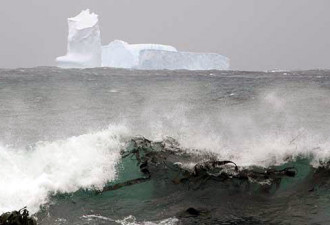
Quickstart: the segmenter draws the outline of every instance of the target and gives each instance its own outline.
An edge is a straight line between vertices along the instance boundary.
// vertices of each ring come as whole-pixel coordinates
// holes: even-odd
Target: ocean
[[[24,69],[0,69],[0,213],[26,208],[38,219],[38,224],[313,224],[330,224],[330,169],[328,169],[330,154],[330,70],[292,71],[151,71],[102,68],[88,69],[61,69],[53,67],[39,67]],[[167,155],[166,149],[149,157],[148,178],[139,184],[124,185],[117,189],[102,192],[103,188],[146,176],[137,155],[123,156],[130,148],[129,143],[137,139],[147,140],[151,143],[169,143],[175,147],[174,157]],[[177,182],[176,177],[186,168],[190,172],[198,164],[211,159],[219,161],[229,160],[236,164],[239,171],[250,171],[247,179],[243,181],[225,171],[234,169],[230,167],[215,174],[206,171],[201,180],[198,176],[187,176]],[[286,167],[295,170],[294,176],[283,176]],[[209,179],[220,176],[226,175],[226,179]],[[263,176],[259,181],[257,175]],[[271,176],[276,173],[276,179]]]

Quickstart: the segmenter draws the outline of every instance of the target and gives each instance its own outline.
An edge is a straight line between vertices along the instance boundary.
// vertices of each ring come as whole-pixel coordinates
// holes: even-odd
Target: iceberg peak
[[[56,61],[59,67],[68,68],[86,68],[101,67],[101,42],[100,31],[98,23],[98,16],[87,9],[83,11],[75,17],[71,18],[68,18],[68,24],[69,30],[67,48],[67,54],[63,56],[57,58]]]
[[[68,22],[76,25],[76,29],[80,29],[79,30],[92,27],[96,25],[98,22],[98,15],[94,13],[90,13],[90,10],[88,9],[84,10],[82,10],[81,13],[74,17],[70,18],[68,18]]]

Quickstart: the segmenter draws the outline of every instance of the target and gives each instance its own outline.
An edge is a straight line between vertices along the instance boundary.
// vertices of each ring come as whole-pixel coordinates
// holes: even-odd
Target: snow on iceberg
[[[59,57],[56,60],[59,67],[70,68],[82,68],[101,67],[101,42],[100,31],[98,23],[98,15],[91,13],[88,8],[87,10],[83,10],[80,14],[75,17],[68,19],[68,24],[69,30],[67,48],[67,55]]]
[[[229,70],[229,59],[226,57],[218,54],[212,53],[203,53],[181,52],[173,52],[158,50],[144,50],[140,53],[138,69],[153,70],[161,70],[165,69],[172,70],[178,70],[182,69],[189,70]]]
[[[229,59],[221,55],[213,53],[201,53],[183,52],[177,51],[173,46],[154,44],[128,44],[127,42],[116,40],[105,46],[101,46],[101,42],[100,31],[98,23],[98,15],[91,13],[88,9],[82,11],[78,16],[68,19],[69,31],[67,49],[67,55],[56,58],[57,66],[64,68],[81,68],[106,67],[127,68],[131,69],[160,70],[164,69],[173,70],[181,69],[192,70],[225,70],[229,69]]]
[[[174,47],[166,45],[154,44],[129,44],[126,42],[120,40],[116,40],[107,45],[102,47],[102,66],[105,67],[128,68],[137,68],[139,63],[140,52],[146,50],[154,50],[171,51],[175,52],[177,51]]]

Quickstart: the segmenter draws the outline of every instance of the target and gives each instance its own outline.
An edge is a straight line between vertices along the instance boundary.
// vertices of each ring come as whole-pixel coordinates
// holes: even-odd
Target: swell
[[[28,149],[13,149],[4,146],[0,146],[0,159],[2,163],[0,170],[2,185],[0,185],[0,212],[4,212],[19,209],[27,206],[32,213],[38,212],[40,206],[49,202],[51,196],[61,193],[70,193],[78,191],[79,189],[100,190],[109,182],[116,182],[116,180],[123,180],[131,174],[120,173],[122,177],[117,177],[120,170],[126,170],[125,165],[120,164],[122,159],[121,150],[127,149],[127,141],[134,136],[129,128],[122,126],[109,126],[109,128],[101,131],[68,138],[69,139],[50,142],[39,142]],[[185,135],[178,136],[177,148],[192,156],[193,160],[184,162],[185,166],[191,168],[200,162],[207,160],[211,156],[217,160],[230,160],[236,163],[242,169],[256,166],[260,168],[291,166],[300,167],[298,174],[298,180],[308,176],[312,167],[325,166],[330,156],[329,148],[330,144],[326,139],[305,130],[299,130],[294,133],[287,132],[266,134],[253,138],[242,138],[240,142],[223,143],[224,138],[220,134],[212,136],[186,132]],[[134,167],[137,162],[131,161],[129,167]],[[158,139],[165,140],[165,134],[160,138],[157,132]],[[140,174],[137,167],[135,174]]]

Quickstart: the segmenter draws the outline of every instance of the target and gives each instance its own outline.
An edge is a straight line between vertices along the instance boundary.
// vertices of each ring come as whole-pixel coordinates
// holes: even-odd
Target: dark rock
[[[29,216],[29,213],[27,209],[25,208],[22,209],[18,211],[15,211],[4,213],[0,216],[0,225],[37,225],[37,223],[35,219],[33,217]]]
[[[200,215],[200,213],[197,209],[193,208],[188,208],[186,211],[187,213],[191,215],[196,216]]]
[[[148,181],[155,177],[156,173],[160,174],[159,171],[163,171],[162,174],[168,174],[168,178],[175,184],[188,184],[189,187],[196,187],[192,189],[197,189],[208,182],[223,182],[232,181],[232,183],[239,182],[240,184],[247,183],[252,183],[259,184],[261,191],[268,193],[274,187],[278,189],[283,177],[295,177],[298,171],[293,167],[287,167],[283,169],[269,168],[250,168],[242,169],[232,161],[227,160],[219,161],[211,155],[203,155],[200,151],[201,158],[195,155],[187,154],[184,149],[180,149],[179,144],[173,139],[169,138],[161,142],[154,142],[142,137],[138,137],[130,140],[126,149],[121,152],[123,158],[129,157],[136,160],[141,172],[144,176],[136,179],[127,181],[110,186],[105,187],[101,192],[116,190],[120,188]],[[188,162],[194,162],[196,163],[193,169],[181,166]]]

